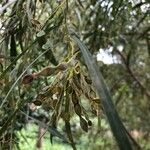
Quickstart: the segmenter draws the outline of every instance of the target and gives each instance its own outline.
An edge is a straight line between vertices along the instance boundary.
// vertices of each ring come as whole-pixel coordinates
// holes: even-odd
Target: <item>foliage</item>
[[[101,121],[107,118],[108,120],[105,125],[109,123],[120,149],[140,149],[140,147],[147,149],[149,148],[148,141],[150,137],[149,132],[149,101],[150,95],[149,90],[150,86],[149,61],[150,54],[149,31],[150,29],[148,25],[149,19],[148,9],[149,5],[147,1],[138,2],[123,0],[116,1],[92,0],[83,1],[79,0],[58,0],[54,1],[42,0],[29,0],[25,1],[21,0],[17,1],[2,2],[1,14],[0,57],[0,124],[1,149],[8,149],[14,147],[19,148],[20,144],[18,144],[21,139],[19,134],[31,121],[43,128],[50,133],[51,144],[55,136],[59,137],[62,141],[72,146],[73,149],[79,149],[79,137],[81,141],[85,135],[87,143],[82,145],[95,149],[103,148],[108,149],[116,147],[116,143],[112,142],[112,136],[107,134],[111,128],[100,127]],[[117,58],[118,62],[111,64],[105,64],[102,62],[95,62],[97,55],[101,49],[107,51]],[[135,141],[130,134],[134,135],[134,130],[138,132],[140,144]],[[98,118],[98,129],[94,128],[96,125],[95,118]],[[99,147],[100,140],[104,142],[104,146]],[[88,139],[93,144],[88,144]],[[79,132],[80,128],[84,131]],[[95,145],[93,139],[95,139]]]

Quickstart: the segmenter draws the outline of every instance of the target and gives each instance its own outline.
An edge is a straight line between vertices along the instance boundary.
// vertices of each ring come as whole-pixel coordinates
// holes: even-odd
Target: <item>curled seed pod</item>
[[[82,110],[80,105],[79,104],[75,104],[77,105],[74,105],[74,109],[76,114],[79,116],[83,115],[82,114]]]
[[[90,120],[88,120],[88,126],[92,126],[92,121]]]
[[[99,108],[98,104],[92,101],[90,105],[91,105],[91,110],[93,114],[97,116],[97,113]]]
[[[91,100],[95,103],[100,104],[100,99],[98,98],[94,98]]]
[[[80,117],[80,125],[82,129],[86,132],[88,132],[88,124],[86,120],[84,118]]]
[[[85,80],[87,83],[88,84],[92,84],[92,80],[90,79],[86,76],[84,76]]]
[[[68,67],[67,63],[60,63],[57,67],[56,65],[56,69],[63,71],[67,69]]]
[[[72,94],[72,101],[74,105],[78,104],[79,102],[79,101],[74,91]]]
[[[72,93],[72,89],[70,85],[67,89],[67,91],[70,95]]]
[[[46,96],[42,93],[41,92],[37,95],[36,100],[39,101],[44,101],[46,98]]]
[[[54,101],[53,99],[53,107],[55,110],[56,105],[58,101],[56,98]]]
[[[38,100],[36,100],[32,102],[37,106],[43,105],[42,104],[42,102]]]
[[[82,88],[80,82],[78,78],[78,76],[73,76],[73,83],[76,85],[77,89],[81,90]]]
[[[39,75],[45,76],[49,76],[55,73],[56,69],[57,68],[53,67],[48,66],[46,67],[39,72],[38,72],[36,76],[41,76]]]
[[[32,82],[34,78],[35,77],[31,74],[28,74],[24,76],[22,80],[23,85],[24,84],[28,84]]]

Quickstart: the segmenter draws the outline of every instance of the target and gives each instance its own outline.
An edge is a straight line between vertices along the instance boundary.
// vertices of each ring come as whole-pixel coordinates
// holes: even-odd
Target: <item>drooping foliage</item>
[[[147,1],[139,1],[139,2],[123,0],[114,1],[110,0],[89,0],[85,1],[79,0],[51,0],[22,0],[14,1],[3,1],[0,10],[1,16],[0,33],[0,126],[1,148],[6,149],[14,147],[19,147],[19,139],[18,132],[25,128],[31,122],[40,126],[50,133],[50,140],[52,143],[55,136],[59,137],[62,141],[72,146],[74,150],[78,148],[79,143],[78,136],[84,135],[89,137],[90,145],[87,139],[85,146],[95,149],[104,148],[117,147],[116,142],[120,149],[132,149],[149,148],[147,141],[150,137],[149,132],[149,109],[150,87],[149,60],[150,54],[149,29],[149,5]],[[105,64],[103,61],[97,62],[97,55],[101,49],[117,59],[117,63]],[[142,143],[138,144],[132,137],[129,131],[136,131],[141,136],[138,140]],[[113,139],[116,143],[107,142],[107,136],[111,142],[111,137],[106,134],[111,130],[115,138]],[[100,138],[105,141],[103,146],[98,144],[94,144],[93,138],[100,142]],[[110,127],[100,127],[101,122],[105,120]],[[96,130],[94,118],[98,118],[98,126]],[[61,127],[62,133],[57,129]],[[44,134],[37,140],[39,141]],[[80,127],[83,131],[79,131]]]

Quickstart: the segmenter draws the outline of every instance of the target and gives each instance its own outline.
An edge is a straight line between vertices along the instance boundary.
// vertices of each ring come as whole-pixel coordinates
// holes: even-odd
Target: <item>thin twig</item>
[[[127,62],[125,56],[118,50],[115,51],[120,55],[120,56],[124,63],[128,72],[131,76],[137,83],[139,86],[140,88],[141,86],[141,88],[144,92],[148,98],[150,98],[150,94],[144,86],[138,79],[134,74]]]

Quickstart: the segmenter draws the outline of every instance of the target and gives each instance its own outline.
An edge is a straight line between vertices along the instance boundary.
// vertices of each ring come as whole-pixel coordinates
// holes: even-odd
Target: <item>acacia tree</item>
[[[57,136],[72,146],[73,149],[76,149],[74,138],[72,131],[72,120],[76,115],[79,119],[79,123],[83,131],[92,133],[93,129],[90,129],[92,125],[91,115],[98,116],[100,121],[103,117],[107,119],[120,149],[140,149],[140,147],[128,132],[133,129],[142,130],[146,139],[149,139],[148,128],[149,121],[145,116],[149,117],[149,103],[148,98],[150,97],[149,88],[149,66],[148,68],[150,51],[148,17],[148,2],[144,1],[137,3],[133,1],[122,0],[116,1],[92,0],[82,1],[78,0],[74,1],[62,0],[58,1],[34,0],[25,1],[21,0],[13,1],[4,1],[0,10],[1,14],[0,65],[1,72],[0,77],[1,112],[0,129],[1,143],[2,149],[8,149],[18,144],[12,141],[19,140],[16,135],[16,131],[21,130],[31,119],[42,127],[47,129],[50,133],[51,143],[54,136]],[[100,49],[107,51],[111,48],[111,55],[116,56],[119,62],[110,65],[96,62],[96,57]],[[65,124],[66,136],[60,133],[57,129],[61,117]],[[95,135],[104,135],[98,131]],[[109,147],[116,147],[115,143]],[[35,110],[35,106],[40,106]]]

